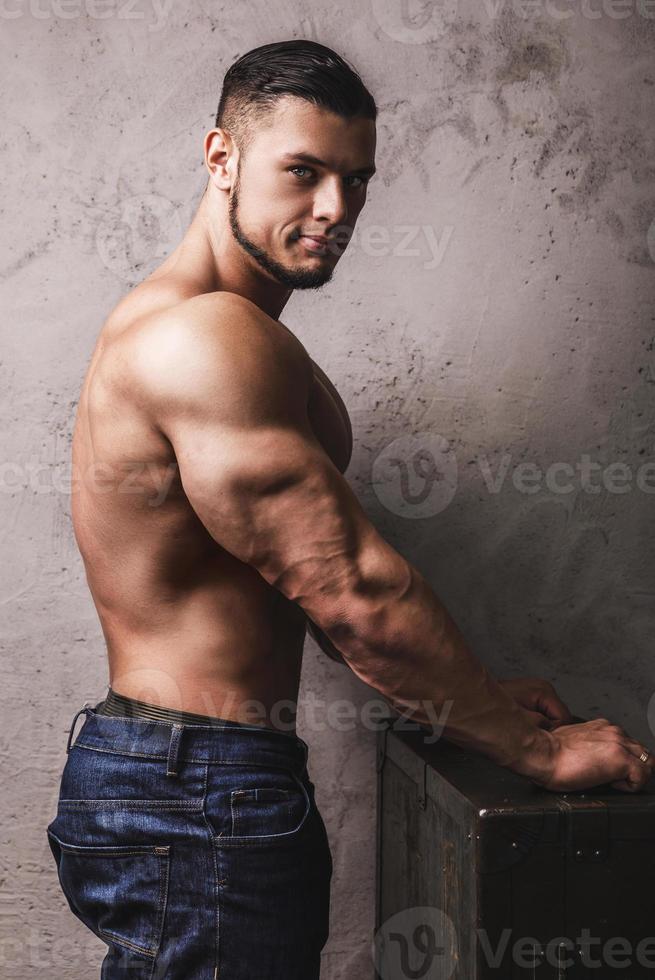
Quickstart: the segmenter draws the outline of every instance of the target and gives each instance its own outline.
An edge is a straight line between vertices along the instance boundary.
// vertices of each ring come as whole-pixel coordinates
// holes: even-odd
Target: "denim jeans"
[[[46,828],[62,891],[72,912],[108,946],[99,975],[104,980],[319,980],[321,951],[328,938],[332,861],[326,830],[314,798],[314,785],[307,774],[307,744],[295,735],[226,720],[217,725],[190,725],[136,718],[103,716],[87,704],[75,715],[70,730],[56,817]],[[76,719],[84,712],[85,721],[71,748]]]

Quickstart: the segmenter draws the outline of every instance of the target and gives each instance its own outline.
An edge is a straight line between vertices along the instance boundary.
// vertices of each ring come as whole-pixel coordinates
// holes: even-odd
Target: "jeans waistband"
[[[201,763],[244,764],[290,767],[299,772],[303,771],[307,763],[308,744],[298,736],[262,726],[251,726],[218,717],[204,724],[129,716],[105,715],[100,712],[102,701],[92,707],[88,702],[75,714],[69,732],[67,747],[69,753],[77,718],[84,713],[86,717],[74,744],[92,750],[143,758],[167,760],[167,774],[177,775],[178,764],[182,762]]]
[[[219,726],[227,724],[240,729],[250,729],[261,730],[262,726],[224,719],[217,716],[186,711],[158,705],[120,694],[109,686],[107,695],[103,701],[96,705],[97,712],[102,715],[138,717],[154,720],[161,720],[173,723]]]

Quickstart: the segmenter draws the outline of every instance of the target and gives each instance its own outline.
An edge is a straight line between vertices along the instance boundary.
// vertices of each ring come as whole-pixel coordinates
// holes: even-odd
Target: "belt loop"
[[[178,770],[179,754],[182,734],[184,730],[184,724],[173,723],[170,737],[166,772],[167,776],[176,776],[179,774]]]
[[[88,716],[91,711],[92,707],[91,703],[87,701],[84,705],[75,715],[69,730],[66,751],[67,755],[70,752],[74,729],[77,720],[80,714],[84,713]]]

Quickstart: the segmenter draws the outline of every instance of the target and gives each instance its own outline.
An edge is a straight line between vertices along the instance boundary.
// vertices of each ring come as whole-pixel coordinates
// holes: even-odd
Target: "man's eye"
[[[368,182],[369,178],[360,176],[352,176],[345,179],[350,180],[360,181],[360,183],[356,185],[350,185],[359,188],[365,186]]]
[[[290,172],[292,172],[300,170],[308,172],[312,172],[309,167],[301,166],[298,166],[290,168]],[[298,178],[301,179],[303,178]]]
[[[289,171],[295,174],[300,180],[306,180],[305,174],[312,175],[315,172],[310,168],[305,166],[300,165],[289,168]],[[367,184],[369,179],[368,177],[363,177],[358,175],[354,175],[344,178],[348,181],[359,181],[359,183],[354,184],[352,182],[349,186],[358,189]],[[303,170],[304,174],[300,174],[296,173]]]

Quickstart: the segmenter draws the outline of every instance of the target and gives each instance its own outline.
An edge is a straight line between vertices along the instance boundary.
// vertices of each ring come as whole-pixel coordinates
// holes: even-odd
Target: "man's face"
[[[374,168],[375,144],[375,122],[367,119],[344,119],[329,111],[292,96],[284,96],[261,123],[246,154],[240,159],[229,203],[229,221],[235,238],[260,266],[279,282],[292,289],[317,288],[330,280],[333,270],[346,247],[366,198],[366,183]],[[321,236],[330,240],[323,245],[308,236]]]

